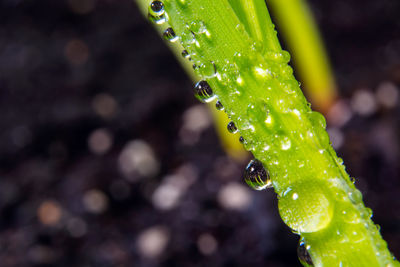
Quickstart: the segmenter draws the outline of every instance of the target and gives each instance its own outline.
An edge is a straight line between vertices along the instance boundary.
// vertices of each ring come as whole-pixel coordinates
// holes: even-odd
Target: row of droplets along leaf
[[[272,186],[269,176],[255,176],[251,174],[258,173],[258,171],[252,172],[248,170],[255,170],[254,166],[262,166],[261,162],[255,161],[250,163],[245,172],[245,180],[250,186],[256,189],[264,188]],[[194,90],[195,95],[201,102],[209,102],[215,99],[216,97],[206,80],[202,80],[195,85]],[[149,6],[156,16],[165,15],[165,12],[160,11],[163,5],[161,1],[155,1]],[[168,28],[164,33],[165,38],[170,41],[176,41],[177,38],[172,28]],[[280,143],[282,150],[288,150],[291,146],[291,140],[287,137],[283,137]],[[260,67],[255,67],[255,74],[261,76],[267,76],[270,74]],[[230,122],[227,127],[229,132],[234,133],[238,131],[234,122]],[[245,145],[245,148],[249,149],[253,148],[248,145],[248,143],[242,136],[238,139]],[[199,28],[194,31],[202,33],[206,32],[204,25],[200,24]],[[221,102],[217,100],[216,109],[223,110],[224,108]],[[185,49],[181,55],[189,59],[190,55]],[[265,120],[266,124],[271,124],[271,118],[266,118]],[[211,72],[216,73],[216,69],[215,64],[213,64]],[[287,63],[288,59],[283,59],[283,62]],[[321,125],[325,124],[319,121],[317,122]],[[275,59],[281,59],[275,55]],[[268,150],[268,147],[264,147],[264,150]],[[248,112],[251,113],[251,106]],[[303,229],[294,229],[297,231]],[[252,117],[249,113],[250,118]],[[265,170],[263,169],[265,174]]]
[[[300,190],[294,190],[295,185],[286,190],[280,198],[279,205],[282,218],[295,232],[314,232],[326,228],[332,219],[334,207],[331,197],[324,194],[322,190],[316,189],[314,193],[320,193],[318,202],[308,197],[316,195],[309,192],[301,195]],[[211,36],[203,22],[197,21],[187,24],[185,31],[179,38],[171,27],[166,29],[163,35],[165,39],[173,42],[180,40],[185,49],[181,55],[189,60],[195,59],[193,67],[196,72],[205,79],[217,78],[221,83],[226,85],[233,81],[240,87],[244,82],[236,63],[227,61],[218,71],[214,61],[196,59],[199,53],[200,42],[195,38],[204,33],[207,39]],[[264,55],[267,64],[260,63],[255,65],[253,72],[254,77],[265,81],[265,85],[270,86],[269,81],[278,81],[280,86],[287,94],[292,95],[298,87],[298,83],[288,78],[292,75],[292,69],[286,64],[290,59],[288,52],[284,51],[280,53],[269,52]],[[326,153],[326,148],[330,146],[329,139],[325,130],[326,124],[324,117],[317,112],[305,112],[312,125],[312,131],[307,132],[306,137],[300,132],[298,137],[302,140],[308,137],[314,145],[320,147],[320,154]],[[252,160],[246,168],[244,177],[247,184],[254,189],[259,190],[272,187],[272,183],[269,175],[259,160]],[[195,96],[202,102],[210,102],[217,98],[206,80],[202,80],[194,86]],[[162,1],[153,1],[150,5],[149,17],[154,23],[161,24],[168,20]],[[304,112],[291,108],[294,104],[290,103],[290,99],[280,98],[275,105],[286,113],[290,113],[299,118]],[[340,211],[351,222],[357,221],[357,211],[349,209]],[[281,150],[290,150],[292,141],[286,136],[279,141]],[[315,203],[309,206],[309,210],[317,207],[321,210],[318,215],[308,213],[301,208],[306,203]],[[362,206],[361,201],[357,202],[358,189],[352,189],[347,193],[348,198],[354,199],[358,206]],[[254,150],[254,144],[250,144],[241,135],[239,139],[247,150]],[[239,130],[234,123],[230,122],[227,127],[229,132],[235,133]],[[238,52],[235,58],[243,65],[250,65],[246,62],[240,62],[246,59]],[[266,111],[265,125],[271,124],[273,119],[268,115],[269,111]],[[221,110],[225,109],[221,101],[216,101],[216,109]],[[358,207],[364,217],[369,213],[366,208]],[[253,106],[248,108],[249,117],[251,118]],[[263,150],[269,150],[270,146],[266,145]],[[353,231],[354,241],[358,237]],[[254,131],[250,124],[247,128]],[[197,51],[191,53],[187,50]]]

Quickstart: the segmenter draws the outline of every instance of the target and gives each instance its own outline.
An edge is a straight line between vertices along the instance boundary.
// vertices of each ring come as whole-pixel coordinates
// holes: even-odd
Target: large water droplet
[[[332,219],[334,208],[334,203],[332,200],[326,185],[314,179],[310,179],[309,181],[298,182],[291,185],[282,195],[279,199],[278,205],[280,214],[284,222],[295,231],[302,233],[316,232],[323,229],[328,226]]]
[[[204,80],[202,80],[197,83],[194,88],[194,92],[196,97],[197,98],[202,102],[206,103],[210,102],[216,98],[211,88],[208,83]]]
[[[217,101],[216,104],[216,109],[219,110],[224,110],[224,107],[220,101]]]
[[[163,35],[164,39],[165,39],[171,42],[174,42],[178,40],[178,35],[177,37],[173,29],[170,27],[171,28],[167,28],[164,32]]]
[[[238,130],[235,124],[234,125],[234,121],[233,123],[232,121],[228,123],[227,128],[230,133],[234,133],[238,132]]]
[[[149,7],[149,12],[153,15],[160,16],[164,14],[165,13],[164,6],[163,2],[159,1],[152,1]]]
[[[269,174],[263,166],[263,165],[258,159],[254,159],[250,161],[245,170],[244,175],[245,182],[252,188],[256,190],[261,190],[272,187],[272,183]]]
[[[310,248],[311,247],[304,242],[305,241],[300,240],[298,245],[297,252],[298,257],[300,262],[305,266],[314,266],[312,259],[308,251]]]

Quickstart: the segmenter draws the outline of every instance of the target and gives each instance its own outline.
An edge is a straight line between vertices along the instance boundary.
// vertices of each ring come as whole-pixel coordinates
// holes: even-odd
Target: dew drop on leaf
[[[170,41],[170,42],[174,42],[178,40],[178,36],[175,34],[174,30],[170,27],[171,28],[167,28],[164,32],[163,35],[164,39]]]
[[[291,147],[291,142],[289,138],[287,137],[283,137],[281,141],[281,149],[284,150],[289,150]]]
[[[152,15],[150,12],[148,15],[148,18],[152,23],[159,24],[159,25],[165,23],[167,20],[166,16],[164,15],[166,14],[160,15],[162,16],[158,16]]]
[[[334,208],[334,203],[329,193],[326,189],[326,185],[314,179],[307,180],[309,181],[298,182],[291,185],[282,193],[278,203],[279,212],[284,222],[293,230],[300,233],[307,233],[320,231],[328,226],[332,220]]]
[[[163,2],[161,1],[152,1],[149,7],[149,12],[153,15],[160,16],[164,14],[165,13],[164,6]]]
[[[232,121],[228,123],[227,128],[230,133],[234,133],[238,132],[238,130],[235,124],[234,125],[234,121],[233,123]]]
[[[312,259],[308,251],[310,248],[311,247],[304,242],[305,241],[300,240],[298,245],[297,252],[298,257],[300,262],[305,266],[314,266]]]
[[[257,190],[261,190],[272,187],[272,183],[269,174],[263,166],[263,165],[260,160],[254,159],[249,162],[249,163],[246,168],[244,174],[244,179],[247,184],[253,189]]]
[[[224,110],[224,107],[220,101],[217,101],[215,105],[217,110],[221,110],[220,111]]]
[[[200,100],[201,102],[206,103],[210,102],[216,98],[211,88],[207,82],[205,80],[201,80],[195,85],[194,90],[194,91],[196,98]]]
[[[187,31],[187,30],[183,32],[181,37],[182,41],[182,44],[187,47],[196,42],[196,38],[195,34],[191,31]]]
[[[217,71],[215,63],[212,61],[208,61],[210,62],[202,63],[198,68],[198,70],[200,74],[203,78],[212,78],[216,76],[217,75]]]
[[[182,56],[183,57],[189,60],[191,60],[189,52],[187,50],[183,50],[181,54]]]

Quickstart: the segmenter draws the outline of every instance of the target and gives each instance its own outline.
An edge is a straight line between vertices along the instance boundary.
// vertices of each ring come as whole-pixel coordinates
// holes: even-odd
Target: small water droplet
[[[281,141],[281,149],[283,150],[287,150],[291,148],[291,142],[289,138],[288,137],[284,137]]]
[[[356,212],[352,207],[345,208],[347,209],[342,210],[342,216],[344,221],[348,223],[352,223],[352,224],[360,222]]]
[[[245,182],[252,188],[256,190],[261,190],[272,187],[272,183],[269,174],[263,166],[263,165],[258,159],[254,159],[250,161],[245,170],[244,175]]]
[[[159,1],[152,1],[150,5],[150,10],[149,10],[153,15],[160,16],[165,13],[164,6],[163,2]]]
[[[204,63],[199,66],[198,69],[199,72],[203,78],[212,78],[216,76],[217,72],[216,66],[214,62],[213,61],[209,61],[209,62]]]
[[[305,241],[300,240],[297,250],[297,254],[300,262],[304,265],[314,266],[312,259],[308,251],[310,248],[311,247],[304,242]]]
[[[178,35],[177,37],[173,29],[170,27],[171,28],[167,28],[164,32],[163,35],[164,39],[165,39],[171,42],[174,42],[178,40]]]
[[[224,107],[220,101],[217,101],[216,104],[216,109],[219,110],[224,110]]]
[[[254,70],[254,74],[255,72],[256,76],[260,78],[267,79],[267,80],[273,78],[273,74],[272,74],[271,70],[270,70],[266,68],[265,69],[261,67],[255,67]]]
[[[245,143],[245,139],[241,136],[239,138],[239,142],[243,144]]]
[[[232,121],[228,123],[227,128],[230,133],[234,133],[238,132],[238,130],[235,124],[234,125],[234,121],[233,123]]]
[[[204,80],[201,80],[195,85],[194,90],[195,95],[201,102],[206,103],[210,102],[216,98],[211,88],[208,83]]]
[[[183,50],[181,54],[182,56],[183,57],[189,60],[191,60],[189,52],[187,50]]]
[[[156,16],[149,13],[148,16],[148,18],[152,23],[159,24],[159,25],[165,23],[167,20],[167,18],[164,13],[160,16]]]
[[[350,181],[354,184],[356,181],[355,177],[350,177]]]
[[[353,189],[353,191],[348,193],[349,198],[353,204],[357,204],[361,202],[362,200],[362,196],[361,192],[357,189]]]
[[[207,29],[203,21],[193,21],[190,25],[189,27],[191,31],[192,31],[197,34],[201,34],[206,32]]]
[[[183,45],[185,46],[189,46],[194,43],[196,42],[196,37],[195,33],[191,32],[193,31],[187,31],[187,30],[183,32],[181,37]]]

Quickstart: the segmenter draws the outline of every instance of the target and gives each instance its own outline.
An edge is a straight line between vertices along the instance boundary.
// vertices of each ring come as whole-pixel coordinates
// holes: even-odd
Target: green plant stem
[[[164,0],[165,8],[169,19],[169,23],[179,37],[183,47],[190,53],[194,63],[198,66],[197,73],[209,83],[217,97],[223,104],[228,115],[236,125],[244,139],[244,147],[253,153],[255,157],[261,161],[270,174],[274,188],[279,197],[279,211],[284,222],[305,241],[315,266],[399,266],[398,262],[394,261],[377,228],[370,219],[370,210],[364,207],[361,194],[353,185],[340,160],[331,146],[325,128],[325,121],[322,115],[311,110],[287,64],[289,56],[281,50],[270,20],[265,26],[256,23],[252,25],[249,18],[260,18],[259,14],[269,14],[263,0],[254,0],[252,5],[245,5],[250,1],[238,1],[233,9],[227,0]],[[260,32],[267,35],[266,39],[259,40]],[[217,71],[216,76],[209,72],[215,67]],[[264,27],[267,29],[251,29],[251,27]],[[249,12],[244,17],[243,12]]]
[[[310,99],[314,106],[323,111],[327,111],[334,102],[336,95],[336,86],[325,49],[318,30],[306,0],[267,0],[267,5],[271,8],[280,32],[287,43],[292,54],[294,63],[297,67],[300,77]]]
[[[238,161],[241,161],[248,157],[248,152],[244,150],[242,145],[235,136],[233,136],[226,131],[226,124],[230,121],[226,114],[222,112],[218,112],[215,108],[215,101],[208,104],[214,122],[215,128],[221,144],[226,153],[232,158]],[[189,76],[194,82],[200,79],[199,75],[193,71],[193,63],[186,59],[181,56],[182,49],[184,49],[180,43],[173,43],[165,42],[168,46],[175,54],[177,59],[181,65],[183,69]],[[146,18],[148,14],[149,0],[135,0],[136,3],[139,9]],[[164,24],[162,25],[158,25],[155,28],[161,35],[168,26]]]

